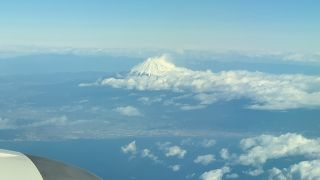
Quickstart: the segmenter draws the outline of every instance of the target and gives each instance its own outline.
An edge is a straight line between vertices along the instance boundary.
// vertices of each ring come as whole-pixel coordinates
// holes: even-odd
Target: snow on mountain
[[[140,64],[133,67],[130,72],[130,75],[135,75],[144,76],[142,75],[151,76],[161,76],[166,74],[170,72],[179,70],[181,68],[178,68],[173,64],[169,62],[168,62],[167,58],[168,60],[167,56],[163,55],[162,56],[156,57],[152,57],[147,59],[147,60]]]

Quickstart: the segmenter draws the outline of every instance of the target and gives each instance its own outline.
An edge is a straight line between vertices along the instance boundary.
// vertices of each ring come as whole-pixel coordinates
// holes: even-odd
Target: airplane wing
[[[19,152],[4,150],[0,150],[0,179],[7,180],[25,180],[23,179],[30,180],[100,180],[102,179],[86,171],[79,168],[64,164],[64,163],[56,161],[41,157],[31,155],[27,155]]]

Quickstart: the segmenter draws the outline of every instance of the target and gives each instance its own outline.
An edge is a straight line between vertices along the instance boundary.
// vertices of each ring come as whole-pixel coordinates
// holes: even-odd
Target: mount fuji
[[[157,57],[153,57],[149,58],[145,61],[144,62],[133,67],[130,72],[129,75],[148,76],[161,76],[165,75],[169,73],[176,72],[184,70],[184,68],[180,68],[175,66],[174,64],[169,62],[168,59],[169,58],[165,55],[164,55]]]

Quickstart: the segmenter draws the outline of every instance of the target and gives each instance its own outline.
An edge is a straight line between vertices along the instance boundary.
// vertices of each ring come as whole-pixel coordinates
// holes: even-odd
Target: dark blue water
[[[193,164],[194,158],[199,154],[212,153],[218,155],[219,148],[224,145],[217,145],[213,148],[199,149],[190,145],[181,146],[181,140],[184,138],[123,138],[119,139],[95,140],[79,140],[50,142],[0,142],[0,148],[18,151],[28,154],[36,155],[62,161],[66,163],[78,166],[92,172],[105,179],[135,179],[148,180],[152,179],[156,180],[171,179],[184,179],[188,174],[197,173],[197,177],[193,177],[197,179],[201,172],[204,170],[202,166]],[[151,149],[153,153],[159,157],[165,163],[161,164],[155,163],[149,159],[142,159],[138,153],[136,158],[131,159],[129,155],[123,154],[121,151],[121,146],[125,145],[133,140],[136,140],[138,150],[145,148]],[[166,157],[156,144],[158,142],[168,142],[169,140],[174,145],[179,145],[188,151],[185,159],[171,158]],[[182,169],[178,172],[173,172],[168,166],[176,164],[180,164]],[[222,166],[222,162],[217,161],[210,166],[206,167],[206,169],[218,168]]]
[[[195,174],[187,179],[198,179],[203,172],[223,167],[225,163],[219,156],[219,151],[223,148],[228,148],[231,152],[239,154],[240,150],[238,146],[239,138],[221,138],[217,139],[217,144],[212,147],[206,148],[200,147],[197,143],[204,139],[199,137],[195,138],[169,137],[162,138],[158,137],[148,138],[123,138],[99,140],[76,140],[66,141],[44,142],[0,142],[0,148],[18,151],[25,153],[49,158],[62,161],[68,164],[75,165],[92,172],[104,179],[121,180],[133,179],[144,180],[175,180],[186,179],[187,175]],[[229,165],[233,173],[239,174],[241,179],[266,179],[268,176],[267,170],[273,167],[287,167],[298,160],[301,161],[301,158],[294,157],[285,159],[273,160],[264,165],[265,173],[258,177],[249,176],[243,173],[245,171],[254,167],[236,165]],[[121,146],[125,145],[133,141],[136,140],[137,150],[140,151],[145,148],[150,149],[163,163],[156,163],[149,159],[143,158],[137,153],[135,158],[131,158],[131,155],[125,154],[121,152]],[[166,157],[164,152],[155,144],[160,143],[171,142],[171,145],[178,145],[187,151],[185,158],[181,159],[174,157]],[[194,163],[193,161],[198,155],[213,154],[217,158],[214,162],[206,166]],[[181,165],[181,169],[177,172],[173,172],[168,166],[176,164]],[[182,143],[185,141],[189,143]]]

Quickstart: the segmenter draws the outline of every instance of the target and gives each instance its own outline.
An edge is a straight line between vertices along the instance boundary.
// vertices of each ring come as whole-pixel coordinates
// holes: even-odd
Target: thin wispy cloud
[[[131,117],[138,116],[142,116],[142,114],[139,110],[138,108],[131,106],[120,106],[122,107],[118,107],[113,110],[115,111],[122,115]]]
[[[151,152],[151,150],[150,150],[146,148],[147,149],[143,149],[141,152],[141,157],[143,158],[147,158],[155,162],[160,162],[158,157]]]
[[[180,171],[181,167],[182,166],[177,164],[175,165],[170,165],[169,168],[174,172]]]
[[[1,118],[0,116],[0,130],[9,129],[13,129],[17,128],[17,126],[14,121],[7,118]]]

